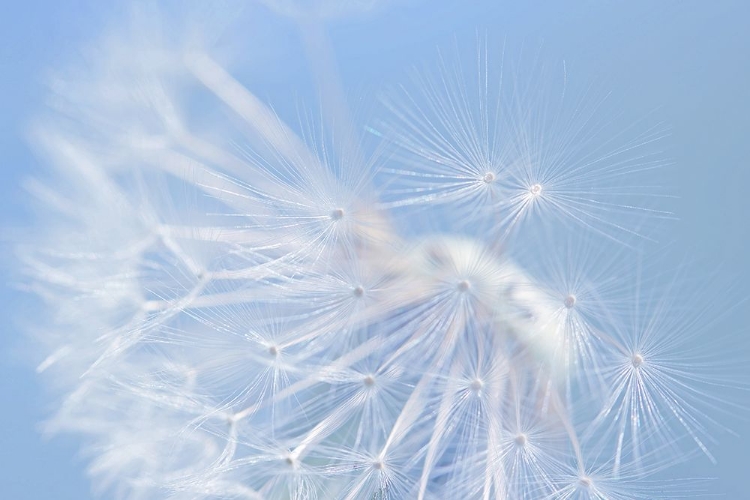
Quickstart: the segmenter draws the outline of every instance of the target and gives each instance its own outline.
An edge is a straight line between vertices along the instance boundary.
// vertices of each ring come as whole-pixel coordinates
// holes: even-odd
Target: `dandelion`
[[[710,457],[712,387],[733,383],[716,375],[686,347],[701,323],[682,308],[671,314],[662,289],[644,301],[625,254],[648,239],[646,220],[670,217],[655,189],[642,180],[666,163],[653,146],[664,134],[661,126],[614,136],[588,92],[568,103],[570,90],[549,97],[539,83],[554,71],[521,72],[481,45],[471,70],[440,55],[437,75],[420,72],[412,86],[386,92],[384,116],[362,127],[335,110],[299,111],[297,122],[287,121],[203,47],[154,46],[148,53],[107,60],[133,84],[87,92],[90,83],[59,82],[57,103],[75,102],[66,120],[45,120],[34,135],[52,170],[48,181],[32,181],[28,188],[55,223],[38,228],[18,252],[30,285],[49,311],[44,340],[49,349],[37,370],[61,374],[66,392],[48,430],[83,435],[92,473],[105,496],[127,498],[343,499],[653,498],[677,497],[685,490],[650,479],[685,449],[685,442]],[[205,126],[205,106],[227,112]],[[99,66],[87,82],[110,82]],[[201,104],[191,106],[177,87]]]

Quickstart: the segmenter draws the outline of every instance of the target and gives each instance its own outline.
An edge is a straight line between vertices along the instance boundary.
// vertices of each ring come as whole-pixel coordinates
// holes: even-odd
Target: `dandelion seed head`
[[[668,312],[659,295],[642,300],[639,287],[624,283],[622,269],[593,272],[592,255],[609,255],[609,246],[593,242],[588,253],[559,239],[616,242],[623,235],[636,237],[645,217],[666,212],[636,204],[620,185],[662,166],[646,149],[660,136],[654,130],[619,145],[619,134],[600,136],[599,102],[567,104],[567,91],[544,98],[521,78],[502,78],[483,45],[471,74],[441,56],[437,75],[421,74],[406,99],[385,99],[385,117],[365,128],[338,103],[322,102],[320,117],[302,109],[289,121],[207,53],[196,51],[170,62],[169,78],[185,78],[186,92],[232,116],[228,121],[210,116],[215,135],[191,128],[204,120],[203,110],[182,105],[152,60],[137,97],[118,85],[116,100],[99,88],[78,117],[85,127],[47,125],[40,137],[62,182],[33,188],[57,216],[38,243],[21,250],[31,286],[51,307],[50,347],[38,371],[64,373],[68,389],[53,427],[90,437],[93,472],[135,498],[357,499],[362,498],[568,498],[579,495],[636,498],[633,485],[664,465],[664,456],[690,446],[708,454],[712,378],[672,350],[699,320]],[[290,15],[336,16],[349,9],[333,0],[320,9],[294,0],[271,8]],[[75,90],[75,103],[86,102],[88,83]],[[542,70],[533,70],[528,81],[548,81]],[[351,7],[366,11],[374,3],[367,1]],[[626,315],[623,296],[634,311]]]

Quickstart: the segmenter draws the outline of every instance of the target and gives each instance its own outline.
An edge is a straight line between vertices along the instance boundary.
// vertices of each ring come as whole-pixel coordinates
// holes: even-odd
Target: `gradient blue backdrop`
[[[750,295],[750,264],[747,257],[750,240],[750,164],[750,1],[678,1],[606,0],[530,1],[474,0],[414,0],[401,7],[393,6],[375,14],[331,26],[331,34],[345,81],[365,87],[402,72],[407,65],[434,56],[436,46],[450,45],[454,33],[460,39],[473,38],[477,29],[535,46],[542,43],[549,58],[565,58],[569,72],[602,77],[625,106],[643,114],[655,109],[672,125],[669,154],[677,163],[671,183],[680,196],[674,207],[681,220],[665,229],[660,241],[685,250],[686,254],[734,276],[738,286],[731,296],[739,298]],[[45,70],[73,56],[78,45],[93,36],[116,9],[106,2],[28,0],[24,2],[3,1],[0,7],[0,210],[2,227],[20,226],[23,219],[21,178],[36,168],[35,161],[23,138],[23,124],[43,103]],[[36,427],[49,408],[11,317],[20,309],[19,295],[3,287],[0,296],[0,500],[91,499],[84,463],[72,439],[59,437],[50,442],[42,441]],[[749,499],[750,425],[747,419],[731,422],[740,435],[721,434],[715,448],[718,467],[701,458],[689,467],[688,475],[717,477],[715,493],[734,499]],[[280,23],[283,42],[273,46],[286,57],[276,70],[284,73],[305,71],[291,28],[286,39]],[[748,305],[738,307],[724,326],[737,334],[737,346],[748,346]],[[4,229],[2,255],[6,255],[10,229]],[[268,77],[269,94],[274,92],[273,75]],[[0,267],[6,278],[6,265]]]

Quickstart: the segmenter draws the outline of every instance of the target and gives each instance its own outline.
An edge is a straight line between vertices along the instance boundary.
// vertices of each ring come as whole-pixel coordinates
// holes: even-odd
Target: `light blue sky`
[[[543,44],[545,57],[565,60],[572,75],[597,75],[634,115],[655,111],[672,126],[669,154],[676,162],[670,181],[679,197],[673,207],[681,220],[665,228],[660,242],[727,274],[734,275],[737,287],[732,296],[750,296],[750,264],[747,257],[750,240],[750,167],[750,37],[748,30],[750,3],[743,0],[706,2],[701,0],[664,1],[572,0],[567,1],[427,0],[332,26],[331,36],[345,82],[358,89],[398,80],[409,65],[434,56],[436,46],[450,46],[454,35],[462,40],[473,38],[477,29],[516,43]],[[39,109],[44,94],[43,79],[46,69],[74,56],[78,43],[95,33],[112,8],[96,5],[104,2],[30,0],[26,2],[4,2],[0,10],[0,214],[4,225],[17,225],[22,216],[19,180],[36,167],[23,138],[23,123]],[[35,428],[45,413],[47,403],[24,356],[10,313],[18,310],[18,296],[3,287],[0,292],[2,338],[0,346],[0,499],[19,500],[90,498],[89,485],[83,475],[84,461],[78,457],[74,442],[68,438],[42,442]],[[747,465],[750,460],[750,421],[730,422],[741,436],[719,435],[715,449],[718,467],[699,458],[689,474],[716,477],[716,492],[731,498],[748,498]],[[284,40],[269,45],[285,55],[284,65],[266,74],[267,94],[281,96],[287,90],[275,88],[275,80],[304,70],[304,59],[298,57],[290,27],[281,22],[275,35]],[[737,345],[747,345],[749,311],[747,306],[736,309],[723,326],[737,332]]]

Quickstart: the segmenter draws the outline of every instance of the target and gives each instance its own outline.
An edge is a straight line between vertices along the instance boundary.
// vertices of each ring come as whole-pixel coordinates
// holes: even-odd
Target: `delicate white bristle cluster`
[[[472,65],[441,59],[437,73],[419,72],[412,85],[385,94],[382,118],[355,125],[342,115],[287,123],[206,50],[135,49],[108,50],[81,78],[63,78],[55,85],[57,117],[44,120],[33,136],[51,164],[49,180],[29,182],[46,222],[19,251],[32,289],[45,304],[42,343],[48,351],[38,370],[53,373],[65,396],[48,428],[83,435],[92,473],[107,498],[296,500],[581,499],[681,498],[694,484],[653,482],[653,475],[695,450],[709,456],[713,374],[693,349],[699,313],[687,306],[667,312],[666,288],[645,284],[625,242],[648,243],[647,220],[669,218],[644,180],[665,162],[651,149],[662,129],[607,136],[608,119],[597,114],[602,104],[544,90],[551,73],[534,70],[527,81],[482,48]]]

